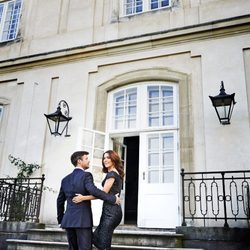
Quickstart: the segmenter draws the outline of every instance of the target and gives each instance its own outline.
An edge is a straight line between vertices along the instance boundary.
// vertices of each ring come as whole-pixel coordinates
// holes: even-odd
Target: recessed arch
[[[107,81],[103,83],[97,87],[94,125],[94,129],[105,132],[106,128],[107,101],[109,92],[117,88],[135,83],[154,80],[169,81],[177,83],[179,87],[179,136],[180,158],[181,168],[185,168],[185,170],[190,170],[193,162],[193,143],[192,110],[190,88],[190,76],[186,73],[175,71],[169,68],[161,67],[155,68],[145,68],[127,72],[113,77]]]

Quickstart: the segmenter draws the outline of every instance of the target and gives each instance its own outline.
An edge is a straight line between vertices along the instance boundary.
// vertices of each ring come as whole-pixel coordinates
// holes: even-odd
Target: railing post
[[[182,184],[182,211],[183,217],[182,226],[186,226],[187,225],[185,219],[185,208],[184,193],[184,177],[185,175],[183,167],[181,170]]]
[[[39,223],[39,218],[41,203],[43,189],[44,179],[45,181],[45,176],[43,173],[42,175],[40,189],[38,201],[38,204],[36,214],[36,222]]]
[[[226,199],[225,184],[225,173],[223,172],[221,173],[222,177],[222,182],[223,194],[223,198],[224,214],[225,220],[224,227],[226,228],[230,227],[229,226],[227,222],[227,214],[226,203]]]

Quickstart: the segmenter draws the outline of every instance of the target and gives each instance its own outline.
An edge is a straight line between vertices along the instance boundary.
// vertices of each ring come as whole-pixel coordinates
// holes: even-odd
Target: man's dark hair
[[[77,166],[77,161],[83,157],[81,156],[87,155],[90,153],[86,151],[77,151],[75,152],[71,155],[71,163],[75,166]]]

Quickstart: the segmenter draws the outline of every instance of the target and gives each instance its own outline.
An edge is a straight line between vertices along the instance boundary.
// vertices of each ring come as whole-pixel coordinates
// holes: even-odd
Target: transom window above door
[[[159,9],[167,8],[171,6],[171,0],[123,0],[123,16],[125,16],[137,14],[144,12],[151,11]]]
[[[113,91],[109,95],[109,101],[110,105],[109,114],[109,131],[117,132],[126,131],[130,131],[146,129],[155,129],[168,128],[172,129],[177,127],[177,112],[178,108],[177,95],[177,85],[173,83],[155,82],[146,82],[143,84],[134,84],[129,87]]]
[[[127,89],[119,91],[115,93],[113,98],[114,102],[113,111],[113,123],[114,121],[113,127],[116,129],[131,128],[135,128],[136,126],[136,120],[137,100],[137,88],[130,88],[132,89]]]
[[[173,86],[148,86],[147,91],[148,95],[147,99],[148,101],[148,125],[149,127],[160,126],[173,125],[174,112],[173,107]]]

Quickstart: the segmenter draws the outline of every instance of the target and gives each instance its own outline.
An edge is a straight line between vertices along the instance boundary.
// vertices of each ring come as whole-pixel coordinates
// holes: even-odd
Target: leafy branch
[[[30,164],[25,163],[22,159],[14,157],[14,156],[10,154],[8,157],[12,165],[17,166],[18,170],[17,177],[18,179],[25,178],[29,178],[37,169],[41,168],[41,166],[35,163],[28,163]],[[46,190],[50,192],[57,193],[54,189],[47,186],[43,186],[43,190],[46,191]]]
[[[8,158],[13,165],[17,166],[18,169],[17,178],[27,178],[31,176],[37,169],[41,168],[41,166],[35,163],[28,164],[24,162],[24,161],[19,158],[17,158],[10,154],[8,157]]]

